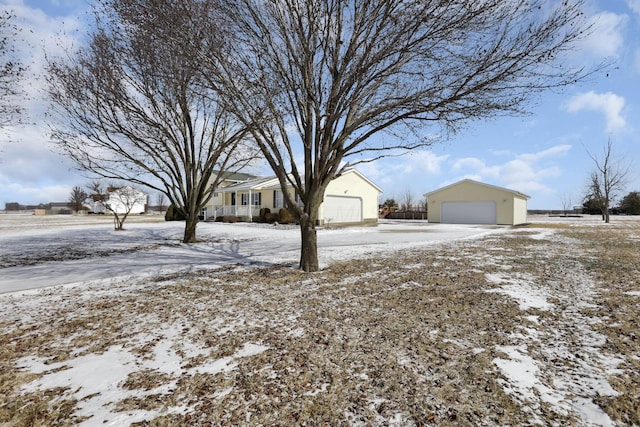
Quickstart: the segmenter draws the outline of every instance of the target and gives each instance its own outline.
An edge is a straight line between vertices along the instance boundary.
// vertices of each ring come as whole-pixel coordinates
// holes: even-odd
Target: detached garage
[[[475,181],[469,179],[465,179],[427,194],[428,208],[428,221],[435,223],[464,224],[484,224],[515,225],[525,223],[527,219],[527,204],[528,196],[520,192]]]

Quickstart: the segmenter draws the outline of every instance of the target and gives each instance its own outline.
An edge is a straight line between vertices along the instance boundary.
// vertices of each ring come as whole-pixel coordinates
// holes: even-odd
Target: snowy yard
[[[254,224],[200,223],[198,233],[201,243],[181,245],[182,223],[164,223],[161,218],[142,216],[129,219],[123,232],[114,232],[109,217],[41,217],[0,214],[0,424],[12,426],[51,425],[381,425],[566,425],[589,426],[640,425],[640,218],[614,217],[608,226],[591,217],[567,219],[538,217],[527,227],[454,226],[413,222],[385,222],[376,227],[319,230],[319,252],[323,271],[311,274],[297,272],[299,230]]]

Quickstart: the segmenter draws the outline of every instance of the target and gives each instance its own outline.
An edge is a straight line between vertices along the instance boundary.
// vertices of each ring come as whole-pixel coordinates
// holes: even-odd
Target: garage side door
[[[458,224],[497,224],[497,210],[495,201],[480,201],[478,202],[443,202],[441,208],[441,223]]]
[[[356,197],[326,196],[324,200],[324,221],[329,224],[334,223],[343,223],[360,222],[362,221],[363,211],[362,199]]]

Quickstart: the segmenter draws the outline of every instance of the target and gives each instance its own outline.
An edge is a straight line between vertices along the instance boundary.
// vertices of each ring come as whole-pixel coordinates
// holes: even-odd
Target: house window
[[[236,193],[231,193],[231,205],[234,206],[236,205]]]
[[[219,192],[214,192],[213,195],[213,197],[217,197],[215,198],[219,197]]]
[[[244,205],[260,206],[261,204],[261,193],[242,193],[241,196],[241,204]]]
[[[278,209],[284,207],[283,195],[282,191],[278,190],[274,190],[273,193],[273,208]]]

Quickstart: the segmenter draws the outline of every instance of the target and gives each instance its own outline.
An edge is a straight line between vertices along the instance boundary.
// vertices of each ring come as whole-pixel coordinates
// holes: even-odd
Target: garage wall
[[[325,195],[323,204],[324,220],[324,224],[347,223],[358,223],[362,222],[362,214],[363,210],[362,199],[358,197],[339,196],[329,195]]]
[[[527,200],[523,198],[515,197],[514,200],[514,212],[513,225],[523,224],[527,222]]]
[[[497,224],[496,210],[496,201],[443,201],[440,205],[441,222],[453,224]]]
[[[497,224],[511,225],[526,222],[526,198],[517,197],[517,194],[508,190],[471,181],[463,181],[428,194],[428,221],[437,223],[441,222],[441,207],[443,202],[495,202],[496,208],[496,216]]]
[[[367,223],[377,223],[378,219],[378,198],[381,190],[354,169],[345,172],[339,177],[330,182],[325,192],[325,197],[329,196],[344,197],[356,197],[361,199],[362,207],[362,222]],[[325,222],[324,202],[320,207],[319,214],[319,218],[321,223]]]

